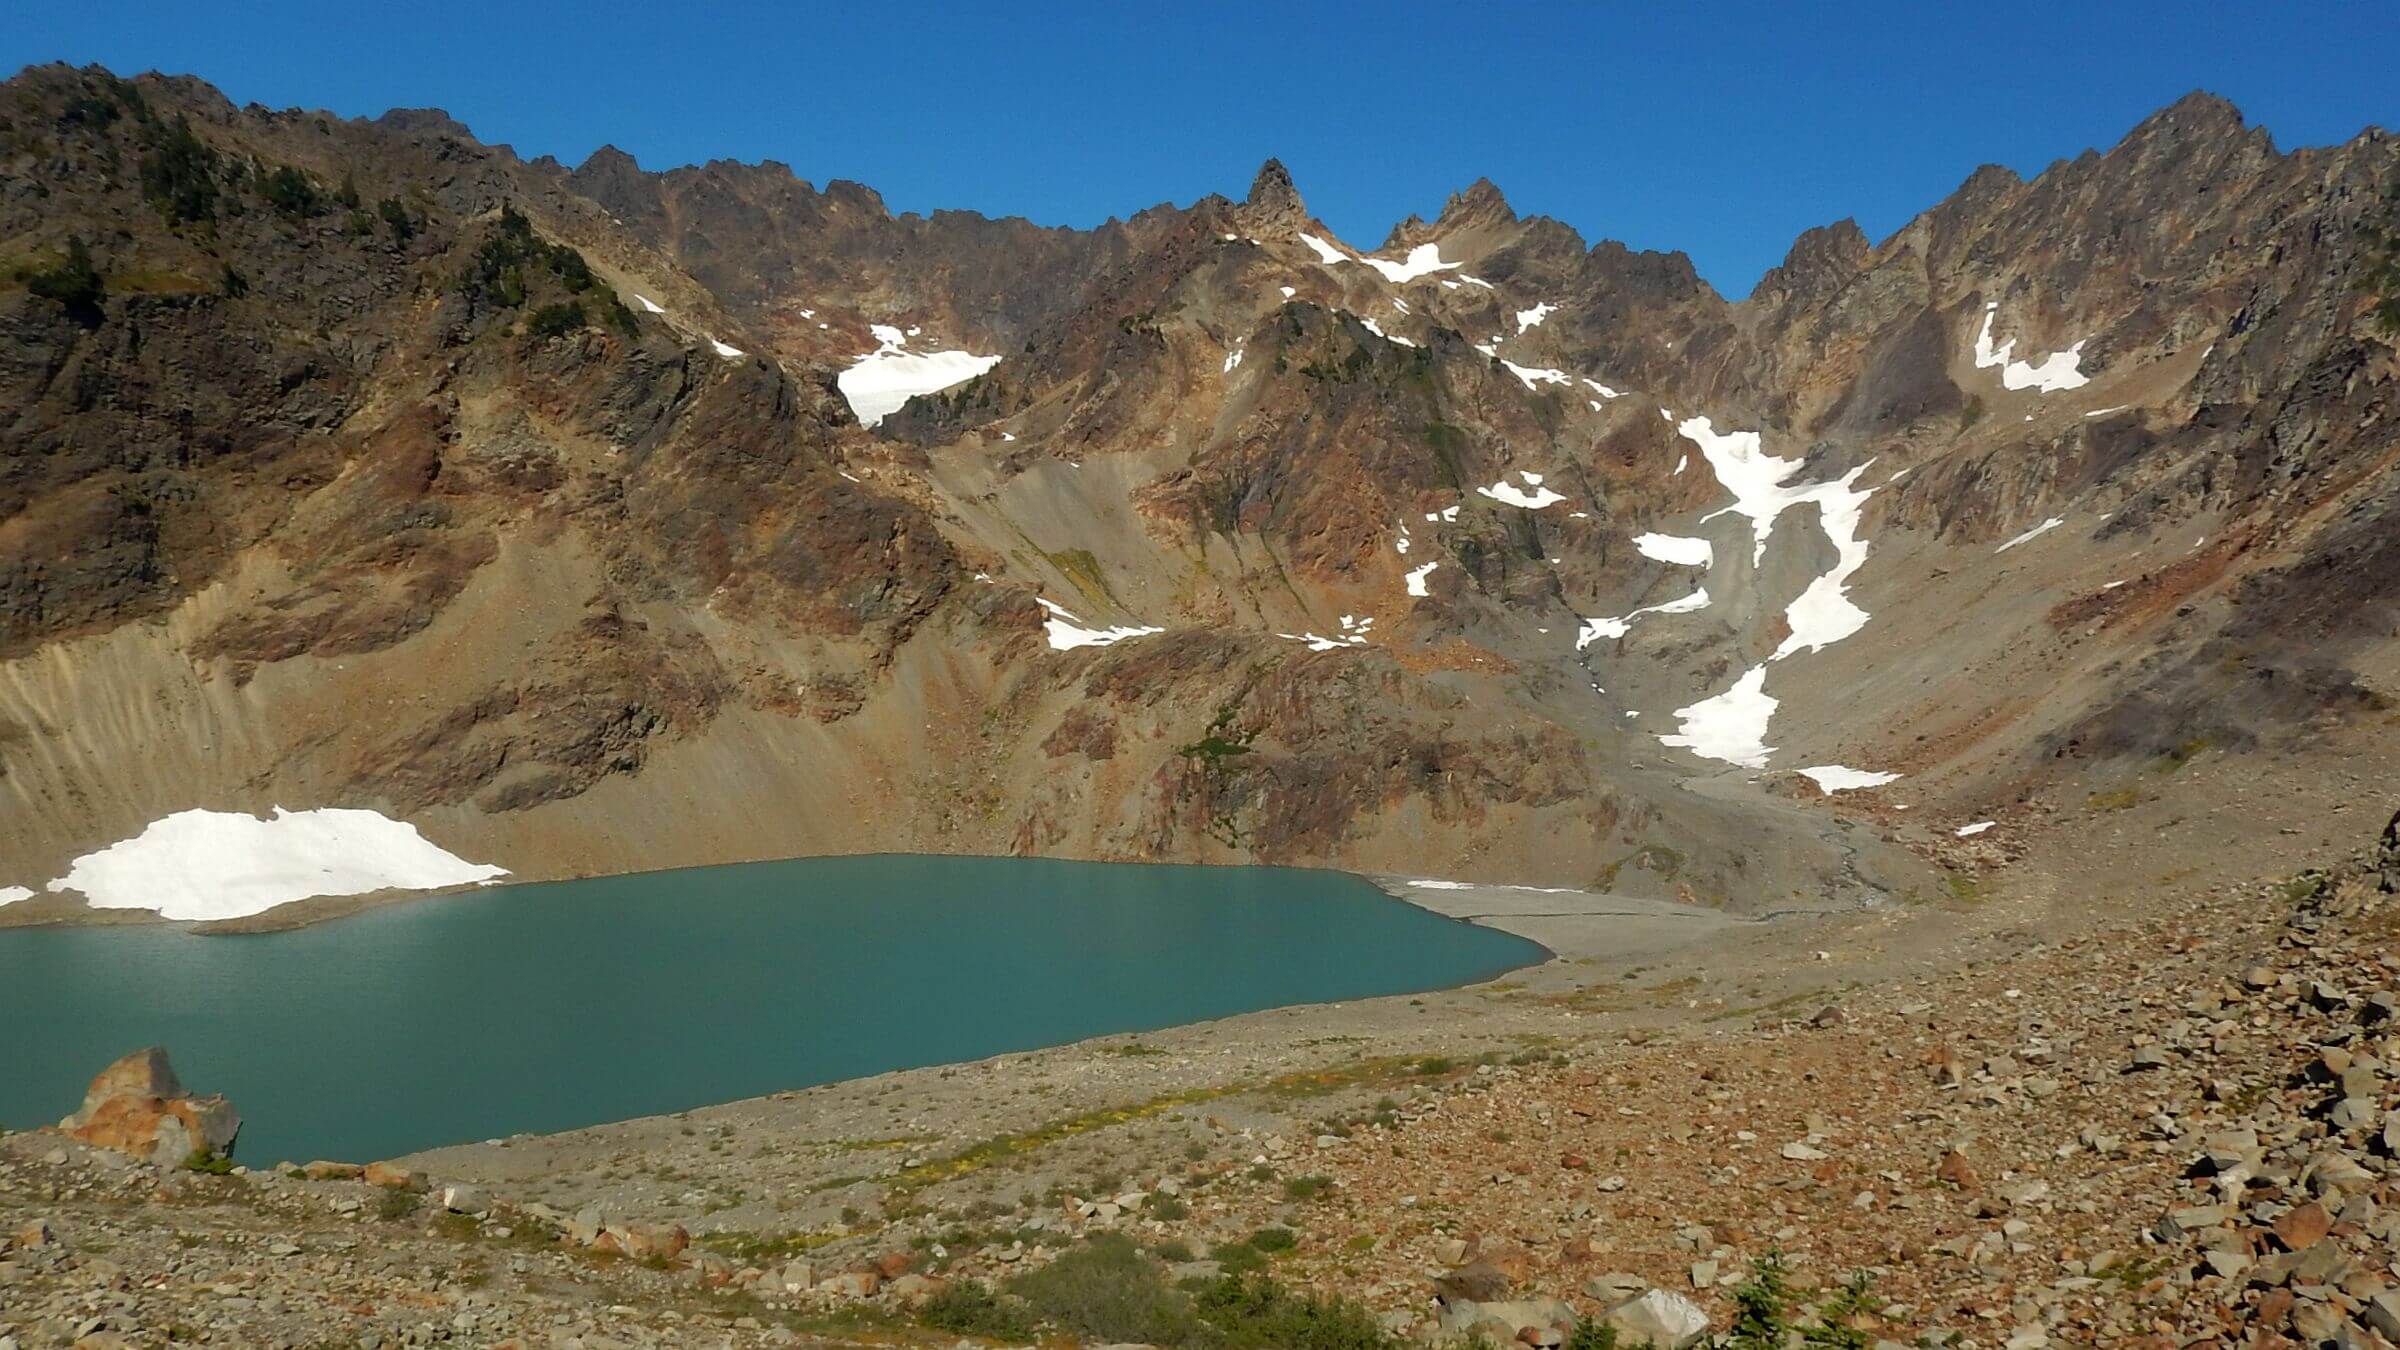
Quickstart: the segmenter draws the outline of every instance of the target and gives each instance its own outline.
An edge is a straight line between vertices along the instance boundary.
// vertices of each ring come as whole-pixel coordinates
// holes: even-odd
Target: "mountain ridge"
[[[2372,564],[2394,503],[2390,345],[2358,329],[2357,260],[2395,156],[2380,132],[2289,155],[2203,95],[2031,180],[1985,168],[1879,244],[1844,222],[1806,232],[1749,299],[1726,301],[1677,253],[1640,252],[1516,210],[1483,179],[1362,255],[1324,230],[1274,159],[1239,203],[1214,194],[1081,231],[960,212],[892,215],[869,188],[726,161],[653,173],[605,146],[573,168],[474,143],[434,111],[345,120],[236,107],[198,84],[46,67],[1,86],[0,249],[22,280],[89,235],[107,294],[88,330],[27,288],[0,290],[0,606],[0,784],[26,883],[177,808],[371,802],[524,876],[875,847],[1325,864],[1534,884],[1578,883],[1742,911],[1889,903],[1985,865],[1992,845],[1927,823],[2102,792],[2179,743],[2162,724],[2191,719],[2222,747],[2368,736],[2391,679],[2390,590]],[[210,217],[161,218],[169,152],[201,164]],[[1837,762],[1907,783],[1827,794],[1796,771]],[[49,898],[0,909],[0,923],[75,909]],[[880,380],[899,402],[869,417],[859,398]]]

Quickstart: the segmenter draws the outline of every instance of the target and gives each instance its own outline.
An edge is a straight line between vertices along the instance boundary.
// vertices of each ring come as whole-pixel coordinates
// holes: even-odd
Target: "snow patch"
[[[1228,351],[1223,364],[1223,372],[1230,373],[1238,367],[1243,359],[1243,347],[1237,344]]]
[[[1513,316],[1520,334],[1543,323],[1549,315],[1556,311],[1556,306],[1542,302],[1529,309],[1517,311]]]
[[[2064,517],[2053,516],[2008,540],[1995,549],[1995,555],[2004,553],[2058,527],[2064,523]]]
[[[311,897],[356,895],[389,889],[420,890],[489,882],[509,874],[504,868],[465,861],[424,840],[414,825],[363,809],[326,808],[293,812],[278,806],[270,818],[201,809],[184,810],[153,822],[139,835],[77,859],[64,876],[48,883],[48,890],[76,889],[97,909],[152,909],[171,921],[211,921],[245,917]]]
[[[1370,632],[1375,620],[1371,617],[1362,617],[1348,614],[1341,616],[1339,636],[1325,637],[1312,632],[1303,634],[1279,634],[1279,636],[1304,643],[1313,651],[1321,652],[1340,647],[1352,647],[1368,645]]]
[[[986,372],[999,363],[1002,357],[978,355],[961,350],[913,353],[906,350],[907,340],[921,330],[913,327],[905,333],[893,325],[871,325],[871,332],[880,344],[875,351],[863,355],[837,376],[837,386],[863,425],[873,427],[913,397],[949,388]]]
[[[1970,837],[1983,833],[1995,825],[1996,821],[1986,820],[1969,824],[1958,828],[1953,833],[1958,837]]]
[[[2116,405],[2111,407],[2088,411],[2082,415],[2087,419],[2102,417],[2127,410],[2131,405]]]
[[[1994,348],[1991,332],[1998,305],[1995,301],[1987,304],[1981,329],[1975,342],[1974,361],[1978,368],[2000,367],[2003,386],[2011,391],[2032,388],[2047,393],[2075,389],[2088,383],[2088,378],[2080,373],[2080,351],[2085,344],[2083,340],[2062,351],[2052,353],[2037,365],[2011,359],[2015,343],[2013,339]]]
[[[0,907],[20,902],[30,898],[36,893],[30,889],[19,886],[0,887]]]
[[[1664,562],[1703,567],[1713,566],[1713,545],[1706,539],[1645,532],[1632,541],[1641,556]]]
[[[1563,371],[1555,369],[1526,367],[1499,357],[1493,344],[1476,344],[1474,349],[1490,358],[1498,360],[1529,389],[1535,389],[1541,384],[1570,385],[1574,380]]]
[[[1857,633],[1870,617],[1848,598],[1847,585],[1868,557],[1869,547],[1860,532],[1864,505],[1875,489],[1857,489],[1854,485],[1872,461],[1855,468],[1838,480],[1797,486],[1787,482],[1802,466],[1802,461],[1765,454],[1758,431],[1717,433],[1708,417],[1693,417],[1678,423],[1678,432],[1698,447],[1720,483],[1736,498],[1725,510],[1748,517],[1754,536],[1753,567],[1761,565],[1778,517],[1792,505],[1816,504],[1822,529],[1837,551],[1836,566],[1815,578],[1786,611],[1789,633],[1769,659],[1780,659],[1803,650],[1815,651]]]
[[[1411,249],[1402,262],[1396,263],[1369,256],[1362,256],[1356,260],[1380,272],[1389,281],[1398,285],[1434,272],[1456,269],[1460,263],[1442,261],[1437,244],[1422,244]]]
[[[1612,400],[1621,396],[1621,392],[1589,377],[1583,377],[1582,382],[1605,399]]]
[[[636,304],[644,311],[653,314],[664,314],[663,308],[649,298],[636,292],[632,297]]]
[[[1053,616],[1044,622],[1049,645],[1055,650],[1067,650],[1088,646],[1105,646],[1127,639],[1164,632],[1164,628],[1148,626],[1124,626],[1101,629],[1085,628],[1070,612],[1048,600],[1037,597],[1038,603]]]
[[[1315,252],[1320,262],[1329,266],[1348,260],[1348,255],[1335,245],[1312,234],[1302,233],[1300,237],[1303,243]]]
[[[1779,701],[1764,692],[1765,664],[1750,667],[1727,691],[1676,710],[1680,731],[1659,737],[1662,744],[1690,749],[1695,755],[1751,768],[1763,768],[1774,749],[1764,744],[1766,731]]]
[[[1565,500],[1564,496],[1541,485],[1541,475],[1520,471],[1518,475],[1526,486],[1522,488],[1504,479],[1492,485],[1475,489],[1480,495],[1528,510],[1537,510]]]
[[[1413,597],[1429,597],[1428,578],[1439,566],[1438,561],[1426,563],[1406,573],[1405,578],[1406,593]]]
[[[724,358],[738,358],[745,355],[744,351],[712,337],[708,339],[710,345],[717,355]]]
[[[1813,780],[1821,790],[1828,793],[1882,786],[1898,779],[1903,775],[1891,772],[1861,770],[1838,765],[1824,765],[1799,769],[1799,773]]]
[[[1597,639],[1621,637],[1628,631],[1634,620],[1645,614],[1671,614],[1692,612],[1706,608],[1710,603],[1709,592],[1703,587],[1685,596],[1655,605],[1639,608],[1623,616],[1598,618],[1584,620],[1578,630],[1576,644],[1579,651]]]

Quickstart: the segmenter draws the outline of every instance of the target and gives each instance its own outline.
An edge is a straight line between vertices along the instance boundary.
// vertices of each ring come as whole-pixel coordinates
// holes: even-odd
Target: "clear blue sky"
[[[1990,161],[2025,172],[2114,140],[2148,112],[2197,87],[2225,94],[2287,147],[2344,140],[2369,122],[2400,127],[2400,3],[1936,3],[1542,4],[1027,4],[527,3],[25,2],[0,25],[0,64],[57,60],[198,74],[239,100],[371,115],[392,106],[443,106],[488,140],[573,162],[612,141],[652,168],[722,157],[783,160],[811,182],[850,177],[876,187],[896,211],[956,207],[1074,226],[1216,191],[1239,197],[1261,158],[1283,157],[1313,209],[1350,242],[1370,247],[1407,213],[1433,214],[1449,192],[1489,175],[1521,212],[1558,216],[1590,238],[1687,251],[1718,288],[1740,296],[1803,228],[1851,215],[1878,239]]]

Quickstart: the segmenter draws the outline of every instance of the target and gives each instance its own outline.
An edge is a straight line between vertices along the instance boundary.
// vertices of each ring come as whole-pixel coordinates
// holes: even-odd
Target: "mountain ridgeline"
[[[1681,257],[1590,243],[1478,182],[1373,246],[1336,239],[1272,160],[1249,189],[1075,231],[960,212],[894,216],[870,188],[726,161],[653,173],[611,148],[575,167],[518,157],[431,110],[360,120],[234,105],[199,81],[47,66],[0,88],[0,896],[178,812],[364,807],[523,878],[868,849],[1295,864],[1624,892],[1755,914],[1893,902],[1931,892],[2038,833],[2044,812],[2100,799],[2202,753],[2311,753],[2384,725],[2400,638],[2400,367],[2376,316],[2400,152],[2385,133],[2287,153],[2220,99],[2197,94],[2030,180],[1991,166],[1880,243],[1846,220],[1805,234],[1747,300],[1727,301]]]

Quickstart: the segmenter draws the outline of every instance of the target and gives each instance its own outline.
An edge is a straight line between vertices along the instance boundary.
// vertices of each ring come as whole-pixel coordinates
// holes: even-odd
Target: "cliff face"
[[[572,170],[485,147],[438,113],[360,121],[233,107],[198,83],[45,67],[0,86],[0,835],[19,884],[176,809],[371,805],[526,876],[877,847],[1315,863],[1643,891],[1754,911],[1901,895],[1962,848],[1941,826],[1993,802],[2081,792],[2191,744],[2304,746],[2376,720],[2395,654],[2394,351],[2358,323],[2364,233],[2400,168],[2387,137],[2284,155],[2222,102],[2196,96],[2029,182],[1991,168],[1881,244],[1847,221],[1806,234],[1748,301],[1724,301],[1680,257],[1591,245],[1478,183],[1367,254],[1333,237],[1273,162],[1240,203],[1213,197],[1080,232],[954,213],[893,217],[869,189],[725,162],[652,174],[610,149]],[[1905,774],[1904,786],[1825,800],[1787,771],[1833,764]],[[861,373],[939,388],[883,415],[858,407]],[[70,240],[92,258],[97,294],[71,293]]]

